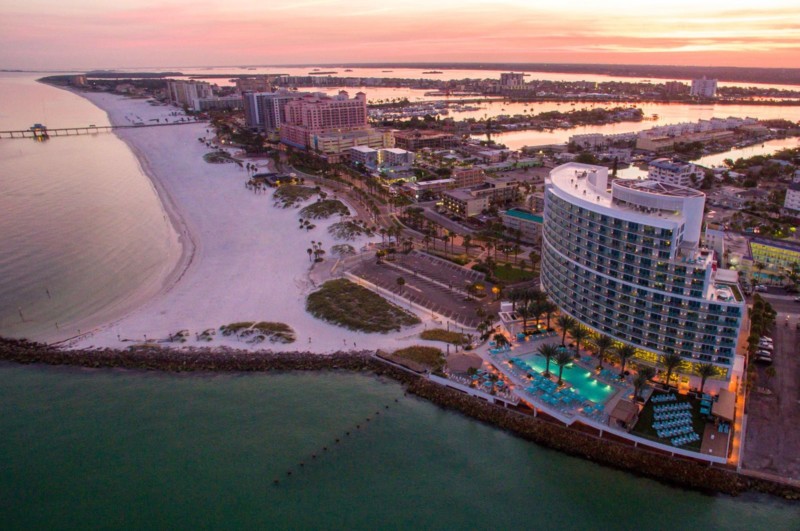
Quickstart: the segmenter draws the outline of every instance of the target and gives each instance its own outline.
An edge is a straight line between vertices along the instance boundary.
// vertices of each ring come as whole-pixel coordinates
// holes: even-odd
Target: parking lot
[[[487,296],[480,300],[467,300],[465,286],[476,273],[455,266],[460,272],[447,267],[435,267],[441,265],[422,261],[422,267],[412,268],[416,261],[408,260],[394,264],[387,262],[378,265],[375,260],[367,260],[356,263],[350,270],[351,273],[388,291],[468,328],[475,328],[482,321],[477,315],[477,310],[482,307],[488,311],[489,307],[494,307],[498,303],[491,303],[491,292],[487,290]],[[403,286],[397,283],[400,277],[404,280]],[[425,277],[429,274],[436,277],[434,280]],[[428,268],[434,268],[434,273]],[[448,283],[455,289],[451,289]]]
[[[800,303],[783,299],[769,300],[779,312],[774,331],[770,334],[774,343],[773,364],[774,376],[769,369],[770,365],[757,364],[757,384],[750,393],[746,411],[747,419],[742,467],[749,470],[800,480],[800,383],[800,332],[796,328],[800,315]],[[783,308],[794,309],[792,313],[779,310]]]

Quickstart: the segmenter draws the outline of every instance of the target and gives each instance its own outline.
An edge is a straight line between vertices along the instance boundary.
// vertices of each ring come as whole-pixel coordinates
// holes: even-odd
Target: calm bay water
[[[77,334],[77,329],[84,325],[84,331],[92,324],[90,316],[115,308],[136,290],[157,283],[172,265],[166,255],[175,244],[175,236],[151,183],[142,172],[136,159],[124,143],[111,133],[88,136],[59,137],[43,142],[26,139],[0,140],[0,331],[0,335],[20,337],[67,337]],[[76,95],[35,82],[30,74],[0,74],[0,101],[14,103],[0,108],[0,130],[26,129],[37,121],[51,128],[108,124],[106,113]]]
[[[679,490],[549,451],[414,398],[404,398],[401,386],[369,377],[334,373],[267,375],[172,376],[122,371],[86,371],[1,365],[0,370],[0,452],[4,462],[0,474],[0,505],[5,529],[152,528],[299,529],[323,528],[522,529],[673,529],[683,527],[707,529],[798,529],[800,507],[765,497],[715,497]]]

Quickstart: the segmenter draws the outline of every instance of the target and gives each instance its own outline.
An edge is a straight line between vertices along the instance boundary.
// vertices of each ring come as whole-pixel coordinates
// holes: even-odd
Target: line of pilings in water
[[[335,438],[332,443],[323,446],[318,450],[310,455],[310,459],[298,462],[294,469],[289,468],[286,472],[284,481],[300,471],[305,469],[308,463],[315,462],[325,454],[341,443],[345,440],[352,437],[356,433],[361,431],[369,425],[373,420],[378,418],[381,414],[380,409],[372,415],[368,416],[362,421],[356,424],[353,428],[346,430],[343,434]],[[281,478],[276,477],[273,481],[273,486],[277,486],[281,484]],[[383,405],[384,414],[390,408],[390,404]],[[395,404],[399,402],[399,399],[394,399]]]

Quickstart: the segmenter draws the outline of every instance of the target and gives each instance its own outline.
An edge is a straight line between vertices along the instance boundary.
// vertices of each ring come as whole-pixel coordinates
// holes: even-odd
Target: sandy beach
[[[314,318],[305,311],[305,297],[315,288],[309,274],[310,261],[307,252],[312,240],[322,242],[327,254],[325,267],[330,268],[335,259],[330,253],[331,245],[349,243],[358,249],[369,242],[366,238],[351,242],[338,241],[328,234],[327,227],[339,219],[317,220],[315,229],[308,231],[298,229],[299,209],[273,207],[272,190],[256,193],[246,188],[247,172],[234,164],[211,164],[204,161],[203,155],[211,151],[199,138],[212,137],[213,133],[206,122],[172,127],[148,127],[117,130],[116,134],[130,147],[153,184],[177,233],[175,265],[170,272],[162,276],[160,290],[144,286],[125,303],[132,309],[124,316],[97,328],[68,344],[77,348],[104,347],[122,347],[147,340],[163,340],[181,330],[188,330],[186,346],[226,345],[238,348],[296,350],[324,353],[349,348],[396,348],[420,341],[417,335],[425,326],[431,326],[429,313],[418,313],[426,322],[418,327],[390,334],[362,334],[336,327]],[[198,341],[195,335],[233,321],[283,321],[295,330],[298,339],[293,345],[273,345],[267,342],[254,345],[217,334],[211,342]],[[112,124],[149,123],[156,119],[175,121],[176,107],[151,105],[145,101],[101,93],[78,93],[107,112]],[[266,172],[269,163],[261,159],[259,169]]]

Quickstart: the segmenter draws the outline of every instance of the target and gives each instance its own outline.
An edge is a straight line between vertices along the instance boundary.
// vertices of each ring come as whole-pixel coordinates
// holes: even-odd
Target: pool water
[[[584,397],[598,404],[603,404],[614,395],[617,389],[611,385],[598,381],[590,371],[571,362],[563,368],[562,379],[570,384]],[[546,367],[546,358],[535,354],[527,357],[521,357],[522,361],[531,369],[543,374]],[[550,372],[556,376],[558,373],[559,367],[551,359],[550,368]]]

